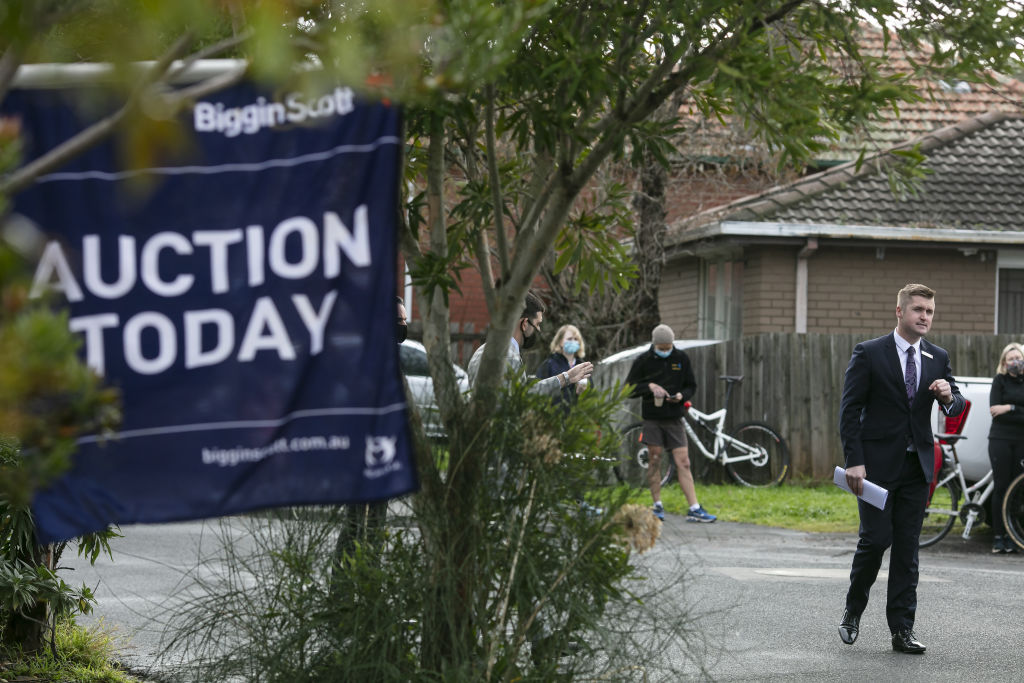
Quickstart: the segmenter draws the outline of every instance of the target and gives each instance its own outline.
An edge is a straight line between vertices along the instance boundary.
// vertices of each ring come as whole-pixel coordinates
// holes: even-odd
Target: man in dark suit
[[[866,479],[890,491],[883,511],[858,499],[860,522],[859,540],[852,563],[851,582],[839,631],[843,643],[852,644],[858,636],[860,617],[867,604],[869,591],[878,573],[885,550],[891,546],[886,615],[895,651],[920,654],[927,648],[913,635],[918,577],[918,542],[934,468],[933,437],[930,420],[932,402],[938,400],[946,415],[958,415],[966,405],[953,379],[947,351],[922,339],[929,331],[934,313],[934,291],[922,284],[907,284],[898,294],[896,313],[898,324],[893,333],[857,345],[847,368],[840,410],[840,431],[846,463],[846,479],[852,491],[860,496]]]

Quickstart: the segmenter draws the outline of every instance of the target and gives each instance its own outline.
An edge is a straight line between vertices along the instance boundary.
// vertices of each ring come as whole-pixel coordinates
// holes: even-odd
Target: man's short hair
[[[909,303],[911,298],[915,296],[919,296],[928,299],[934,299],[935,294],[934,290],[922,284],[907,284],[899,291],[897,299],[897,306],[902,310],[906,308]]]
[[[545,305],[537,295],[528,290],[525,297],[524,307],[520,319],[526,319],[531,320],[535,317],[537,313],[542,313],[546,311]]]

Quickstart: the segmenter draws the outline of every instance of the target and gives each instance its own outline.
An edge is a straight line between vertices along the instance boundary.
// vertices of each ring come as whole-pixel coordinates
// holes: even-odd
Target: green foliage
[[[84,584],[78,587],[68,585],[58,573],[60,558],[66,544],[41,546],[36,542],[34,524],[27,494],[12,496],[7,489],[11,481],[31,481],[32,477],[25,474],[26,462],[14,440],[0,435],[0,471],[4,476],[4,485],[0,492],[0,645],[22,649],[31,653],[38,647],[44,625],[73,615],[90,613],[96,601],[92,590]],[[101,551],[111,555],[110,539],[119,536],[113,529],[107,529],[77,539],[78,551],[94,563]]]
[[[593,679],[641,667],[654,679],[674,665],[636,654],[657,640],[689,636],[686,615],[658,614],[658,600],[644,601],[655,589],[633,567],[620,508],[626,493],[609,487],[595,490],[591,502],[604,508],[603,514],[588,514],[575,501],[594,481],[606,479],[618,445],[606,423],[619,396],[585,395],[570,415],[518,384],[502,394],[493,419],[475,428],[473,454],[487,472],[480,488],[471,491],[447,489],[448,496],[468,498],[458,518],[421,494],[409,501],[392,504],[384,527],[373,529],[341,553],[333,567],[324,561],[324,549],[335,545],[344,517],[338,510],[290,511],[225,522],[219,539],[223,549],[194,569],[198,586],[175,612],[168,656],[184,653],[192,663],[187,680],[206,681],[236,678],[252,681],[562,680]],[[436,555],[467,547],[468,554],[446,558],[460,569],[451,574]],[[657,623],[661,636],[634,634],[635,624]],[[453,638],[456,626],[468,611],[469,638]],[[559,657],[571,640],[583,648],[569,657]],[[472,535],[468,546],[438,540]],[[439,644],[451,650],[436,660],[432,648]],[[447,472],[458,471],[466,463],[453,462]],[[640,513],[659,529],[648,511]]]
[[[72,617],[58,620],[55,631],[56,639],[56,654],[49,650],[30,657],[18,656],[14,652],[0,653],[0,678],[19,680],[13,677],[44,681],[73,681],[77,683],[134,683],[138,680],[122,671],[115,662],[115,652],[117,645],[112,635],[103,628],[102,624],[86,628],[77,625]]]
[[[35,538],[35,526],[29,506],[33,492],[68,469],[76,438],[85,431],[100,431],[113,425],[119,417],[117,393],[103,387],[100,378],[77,357],[80,340],[68,330],[67,314],[55,314],[38,303],[29,303],[21,261],[0,243],[0,357],[17,360],[0,366],[0,642],[32,653],[41,646],[44,627],[63,616],[90,612],[95,599],[87,585],[76,588],[67,584],[57,572],[64,545],[40,546]],[[79,551],[94,561],[102,551],[110,552],[108,541],[117,534],[110,529],[79,539]]]

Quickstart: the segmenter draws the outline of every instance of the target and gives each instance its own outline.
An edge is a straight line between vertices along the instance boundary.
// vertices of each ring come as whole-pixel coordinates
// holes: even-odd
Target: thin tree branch
[[[172,69],[168,74],[167,80],[172,80],[189,68],[192,64],[199,60],[209,58],[235,47],[243,43],[253,36],[254,32],[250,29],[222,40],[203,48],[181,60],[181,64]]]
[[[496,139],[494,126],[495,106],[495,94],[493,84],[487,84],[485,95],[486,99],[485,118],[485,145],[487,157],[487,166],[491,189],[492,201],[494,212],[494,228],[496,232],[496,243],[501,273],[504,279],[510,271],[510,256],[503,218],[503,209],[504,205],[496,155]]]
[[[114,113],[95,123],[63,143],[0,180],[0,194],[9,196],[22,190],[43,174],[62,165],[108,136],[138,104],[146,89],[165,75],[171,63],[180,56],[192,39],[191,33],[186,33],[178,38],[171,47],[144,76],[132,91],[124,105]]]

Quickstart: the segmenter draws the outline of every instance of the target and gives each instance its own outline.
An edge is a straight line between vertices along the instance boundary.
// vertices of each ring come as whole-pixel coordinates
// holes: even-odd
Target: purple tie
[[[907,358],[905,374],[905,383],[908,401],[912,403],[916,394],[917,376],[915,357],[915,351],[914,347],[909,347],[907,351]]]

